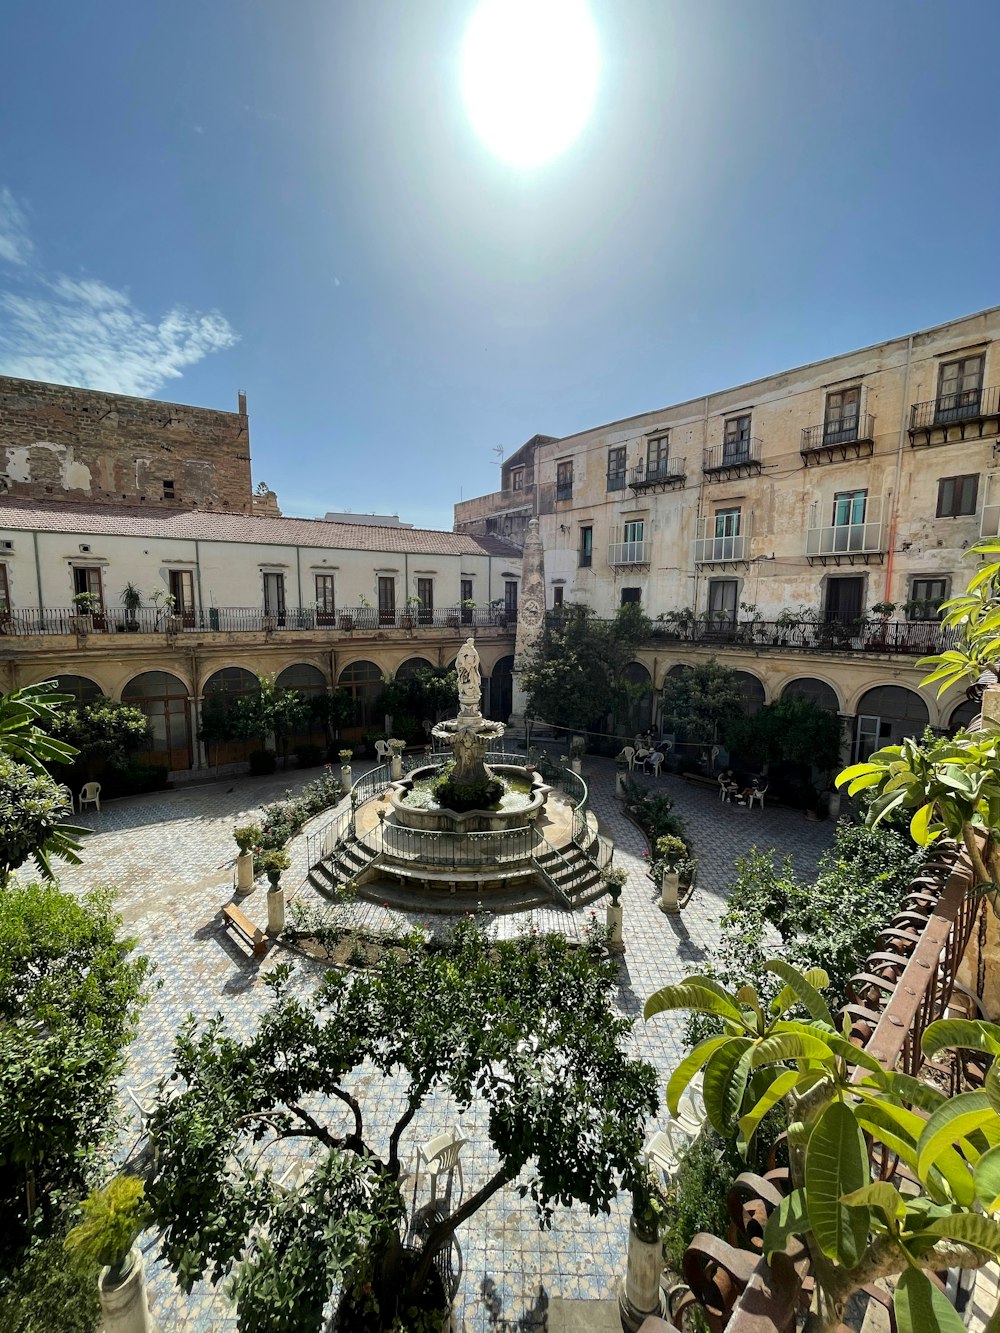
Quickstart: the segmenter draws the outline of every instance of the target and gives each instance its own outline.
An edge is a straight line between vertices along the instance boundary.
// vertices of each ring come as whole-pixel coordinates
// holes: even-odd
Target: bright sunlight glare
[[[521,168],[544,164],[565,150],[579,134],[590,114],[596,92],[599,64],[597,37],[585,0],[483,0],[470,21],[465,38],[462,67],[463,94],[471,124],[486,146],[501,159]]]

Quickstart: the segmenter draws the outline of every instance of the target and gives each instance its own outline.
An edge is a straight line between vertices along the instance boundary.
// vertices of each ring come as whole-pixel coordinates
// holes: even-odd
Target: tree
[[[983,1215],[1000,1207],[1000,1146],[1000,1073],[995,1058],[1000,1052],[1000,1026],[954,1019],[932,1023],[923,1035],[923,1053],[929,1059],[945,1048],[971,1048],[994,1057],[984,1092],[969,1092],[950,1098],[929,1083],[883,1068],[875,1057],[840,1035],[821,991],[829,980],[821,968],[803,974],[779,959],[766,964],[783,986],[767,1008],[751,985],[730,993],[709,977],[695,977],[650,996],[643,1013],[647,1020],[662,1011],[689,1009],[721,1018],[723,1033],[704,1039],[673,1072],[667,1086],[668,1108],[676,1116],[680,1096],[694,1075],[704,1068],[705,1109],[714,1130],[746,1151],[766,1115],[780,1104],[787,1112],[791,1191],[770,1214],[762,1244],[769,1262],[794,1240],[806,1244],[816,1285],[808,1328],[811,1333],[830,1333],[842,1325],[848,1300],[868,1283],[897,1276],[893,1305],[899,1333],[961,1333],[963,1321],[926,1275],[952,1267],[977,1268],[1000,1256],[1000,1222]],[[920,1189],[904,1196],[888,1180],[873,1180],[866,1137],[900,1160]],[[1000,1327],[1000,1312],[994,1312],[989,1329]]]
[[[423,668],[401,679],[397,677],[386,682],[375,704],[376,713],[410,715],[418,721],[425,719],[437,720],[443,713],[455,711],[457,706],[457,679],[455,668]]]
[[[724,741],[730,752],[763,766],[785,762],[830,774],[839,764],[841,749],[841,730],[839,717],[807,698],[793,697],[762,707],[755,715],[736,717],[725,726]]]
[[[66,790],[47,774],[37,772],[0,754],[0,886],[6,884],[12,872],[33,856],[43,878],[52,879],[51,857],[56,856],[73,864],[79,864],[79,838],[90,831],[64,824],[63,818],[72,812],[72,802]]]
[[[288,994],[289,968],[274,970],[275,1001],[251,1040],[234,1038],[221,1015],[199,1031],[192,1018],[177,1041],[175,1076],[185,1090],[160,1104],[150,1126],[158,1165],[147,1192],[164,1235],[164,1252],[186,1290],[203,1274],[233,1274],[240,1330],[319,1330],[324,1307],[337,1285],[367,1310],[352,1309],[352,1329],[389,1328],[396,1314],[420,1307],[435,1260],[461,1224],[527,1168],[533,1173],[521,1193],[530,1193],[544,1227],[557,1203],[581,1202],[593,1212],[608,1209],[619,1185],[637,1187],[644,1117],[656,1109],[655,1070],[626,1054],[631,1022],[616,1015],[609,1004],[618,972],[554,935],[493,943],[471,924],[464,924],[431,952],[419,934],[354,979],[332,972],[306,1004]],[[487,1103],[490,1140],[498,1161],[492,1175],[452,1213],[431,1220],[418,1253],[403,1252],[400,1233],[406,1207],[399,1187],[403,1136],[422,1104],[439,1092],[448,1092],[464,1110],[476,1099]],[[362,1105],[351,1084],[374,1067],[383,1077],[404,1072],[403,1112],[377,1151],[366,1138]],[[313,1174],[292,1194],[276,1191],[266,1168],[268,1147],[290,1137],[304,1138],[315,1153]],[[316,1109],[320,1097],[340,1103],[340,1114],[322,1118]]]
[[[115,1081],[124,1066],[126,1050],[135,1032],[150,966],[149,960],[135,955],[135,941],[120,936],[120,922],[107,891],[77,898],[52,886],[12,884],[0,889],[0,1205],[5,1221],[0,1242],[0,1262],[19,1252],[33,1234],[46,1234],[72,1194],[84,1192],[92,1169],[93,1153],[115,1127]]]
[[[355,702],[349,691],[338,688],[329,692],[313,696],[307,701],[311,715],[325,728],[328,744],[332,745],[339,736],[340,730],[353,722],[355,711]]]
[[[745,713],[745,699],[735,671],[713,659],[689,668],[681,674],[666,676],[662,692],[661,723],[663,730],[677,732],[696,745],[710,745],[721,739],[732,724]]]
[[[649,637],[652,625],[635,603],[622,606],[612,621],[598,621],[588,607],[570,603],[547,622],[539,649],[522,670],[522,683],[527,694],[530,712],[538,719],[569,729],[600,729],[608,715],[624,722],[644,687],[631,687],[624,677],[625,668],[633,661],[639,648]]]
[[[12,691],[0,698],[0,752],[38,771],[47,771],[45,766],[70,764],[76,756],[76,749],[51,734],[58,723],[62,706],[73,701],[73,696],[56,693],[56,681],[49,681]]]
[[[123,768],[130,754],[140,747],[150,734],[150,724],[145,714],[137,707],[102,696],[92,702],[62,710],[52,719],[52,734],[76,749],[86,769],[88,779],[95,777],[99,763]]]

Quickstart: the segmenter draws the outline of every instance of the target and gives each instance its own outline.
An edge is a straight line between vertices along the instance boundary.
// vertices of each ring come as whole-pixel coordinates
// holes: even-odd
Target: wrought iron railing
[[[632,488],[637,489],[647,486],[685,480],[686,472],[686,459],[669,457],[650,465],[643,461],[636,465],[631,471],[629,483]]]
[[[21,636],[48,634],[67,635],[82,633],[124,634],[128,633],[245,632],[321,631],[370,632],[387,629],[410,630],[423,627],[459,629],[465,627],[512,629],[516,627],[517,613],[502,607],[457,606],[433,609],[422,607],[388,611],[372,607],[345,607],[333,612],[310,608],[293,608],[272,612],[259,607],[208,607],[198,610],[176,612],[149,607],[126,613],[120,608],[99,608],[88,614],[75,608],[23,609],[0,611],[0,633]]]
[[[860,441],[871,441],[874,437],[875,416],[863,412],[858,418],[831,419],[801,430],[800,452],[807,452],[825,447]]]
[[[707,448],[704,452],[703,470],[707,473],[741,467],[755,467],[759,470],[761,460],[762,440],[756,437],[726,442]]]
[[[495,831],[463,833],[446,831],[415,829],[388,822],[380,823],[367,832],[358,836],[358,841],[372,854],[386,854],[398,862],[410,861],[447,870],[472,870],[531,860],[541,836],[532,824]]]
[[[912,405],[909,430],[925,429],[973,420],[984,417],[1000,415],[1000,386],[993,386],[982,389],[967,390],[941,395],[934,399]]]

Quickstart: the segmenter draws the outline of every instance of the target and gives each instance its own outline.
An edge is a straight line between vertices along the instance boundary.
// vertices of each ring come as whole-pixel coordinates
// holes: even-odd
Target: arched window
[[[216,671],[205,683],[203,691],[204,699],[203,708],[205,717],[214,717],[228,713],[237,698],[260,692],[260,682],[254,674],[245,668],[230,666]],[[208,743],[209,762],[218,765],[244,761],[260,745],[256,739],[239,739],[231,738],[213,739]]]
[[[761,681],[751,673],[737,670],[735,674],[736,681],[744,697],[744,711],[747,716],[753,716],[764,706],[766,697],[764,687]]]
[[[628,685],[636,688],[636,697],[628,699],[627,714],[619,719],[619,730],[623,724],[627,735],[647,731],[651,726],[653,702],[652,681],[648,669],[640,662],[630,662],[624,669],[622,674],[624,682]]]
[[[918,736],[929,721],[929,714],[925,703],[917,693],[904,687],[893,685],[876,686],[865,692],[858,704],[855,734],[855,762],[863,762],[876,750],[888,745],[897,744],[907,737]]]
[[[782,699],[801,698],[809,699],[817,705],[833,713],[840,713],[840,705],[836,693],[830,685],[823,681],[814,678],[804,677],[788,682],[782,692]]]
[[[59,693],[72,695],[76,704],[81,705],[88,703],[102,696],[104,692],[96,683],[88,678],[77,675],[61,675],[54,678]]]
[[[981,714],[982,704],[971,700],[964,700],[951,713],[948,723],[948,729],[951,734],[961,729],[966,728]]]
[[[193,768],[192,736],[188,688],[174,675],[161,671],[151,671],[140,674],[127,683],[122,692],[122,701],[140,709],[151,723],[151,737],[147,749],[136,754],[135,759],[141,763],[166,765],[171,771]]]
[[[403,662],[395,671],[394,676],[395,680],[402,680],[414,675],[420,671],[433,669],[433,664],[422,657],[413,657]]]
[[[294,690],[307,700],[325,695],[327,690],[326,677],[320,669],[311,664],[294,664],[283,669],[276,677],[275,685],[278,690]],[[310,715],[299,728],[281,741],[278,748],[297,753],[302,746],[321,747],[325,749],[326,737],[323,724]]]
[[[355,703],[354,727],[366,729],[378,726],[383,721],[374,717],[374,703],[382,688],[383,678],[380,668],[372,662],[363,660],[348,664],[342,671],[337,685],[350,693]]]
[[[497,661],[489,678],[489,699],[484,701],[487,716],[495,720],[506,722],[511,715],[513,704],[513,672],[514,656],[504,656]]]

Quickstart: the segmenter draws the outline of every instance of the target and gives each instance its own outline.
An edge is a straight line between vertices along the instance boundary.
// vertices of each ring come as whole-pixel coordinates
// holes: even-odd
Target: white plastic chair
[[[763,787],[753,786],[748,794],[747,803],[748,808],[752,808],[756,799],[762,811],[764,807],[764,798],[768,790],[769,784],[765,784]]]
[[[661,769],[664,762],[664,755],[658,750],[651,752],[646,761],[651,769],[655,777],[659,778]]]
[[[677,1170],[680,1160],[690,1145],[692,1138],[676,1121],[668,1121],[665,1129],[655,1132],[641,1151],[641,1160],[648,1165],[659,1169],[669,1183]]]
[[[388,760],[391,756],[391,752],[387,741],[383,740],[376,740],[375,745],[377,759],[381,762]]]
[[[707,1117],[703,1092],[703,1075],[700,1071],[691,1081],[680,1096],[676,1121],[681,1130],[693,1138],[700,1132]]]
[[[85,804],[92,804],[96,806],[98,812],[100,812],[100,799],[101,785],[96,782],[87,782],[81,790],[79,796],[79,810],[81,814]]]
[[[629,771],[632,771],[634,767],[636,754],[634,747],[630,746],[623,747],[622,753],[627,763]]]
[[[431,1180],[431,1202],[435,1202],[438,1177],[445,1174],[449,1175],[457,1169],[460,1187],[464,1195],[464,1179],[460,1157],[461,1150],[468,1141],[461,1133],[460,1128],[456,1125],[449,1130],[444,1131],[417,1147],[417,1163],[418,1173],[422,1162]]]
[[[718,780],[720,791],[720,801],[725,802],[731,802],[733,792],[733,788],[721,775]]]

